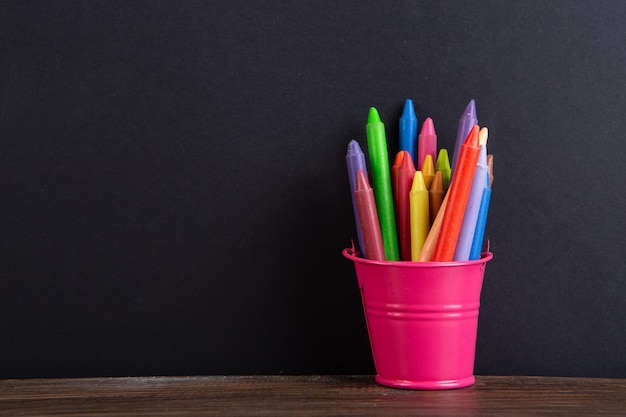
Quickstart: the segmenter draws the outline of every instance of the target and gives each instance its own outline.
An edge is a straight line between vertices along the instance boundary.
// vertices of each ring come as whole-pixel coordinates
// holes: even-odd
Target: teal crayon
[[[369,111],[366,129],[370,167],[370,171],[381,232],[385,256],[386,260],[395,261],[400,260],[394,211],[392,191],[389,162],[386,138],[385,127],[376,108],[371,107]]]

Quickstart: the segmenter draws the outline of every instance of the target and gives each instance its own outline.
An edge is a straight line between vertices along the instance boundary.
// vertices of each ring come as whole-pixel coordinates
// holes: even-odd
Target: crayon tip
[[[470,116],[475,119],[477,119],[476,115],[476,111],[475,100],[473,99],[472,98],[466,107],[464,114],[466,116]]]
[[[437,192],[444,192],[443,175],[441,171],[436,171],[435,176],[430,186],[430,191]]]
[[[421,171],[416,171],[413,179],[411,191],[413,193],[421,191],[425,191],[427,190],[423,175]]]
[[[470,146],[475,147],[479,147],[479,129],[478,125],[474,125],[470,131],[464,143]]]
[[[349,154],[354,154],[361,153],[362,151],[359,143],[354,139],[353,139],[349,142],[347,150],[348,155]]]
[[[394,162],[392,166],[395,168],[399,168],[404,158],[404,152],[407,152],[405,151],[399,151],[395,156]]]
[[[370,187],[369,183],[363,171],[364,170],[357,170],[357,176],[356,180],[355,191],[360,191],[369,189]]]
[[[424,120],[421,130],[420,135],[436,135],[433,122],[431,118],[429,116],[428,118]]]
[[[399,164],[398,165],[401,170],[407,170],[414,171],[415,169],[413,161],[410,155],[407,151],[400,151],[397,156],[400,156]],[[398,161],[398,159],[395,160]]]
[[[482,145],[487,145],[488,137],[488,128],[486,127],[482,127],[484,128],[480,129],[479,136],[479,144]]]
[[[368,118],[367,122],[368,124],[373,123],[382,123],[380,116],[376,108],[372,106],[369,110]]]
[[[413,103],[411,99],[406,99],[401,117],[401,118],[414,119],[416,118],[416,116]]]
[[[424,159],[423,165],[421,170],[424,174],[431,175],[429,174],[435,175],[435,170],[432,158],[432,155],[428,154]]]
[[[447,149],[443,148],[442,147],[439,152],[435,166],[435,169],[439,171],[447,169],[448,170],[450,170],[450,163]]]
[[[435,170],[432,158],[432,155],[428,154],[424,159],[421,171],[423,174],[425,183],[427,188],[429,188],[434,178],[435,174]]]

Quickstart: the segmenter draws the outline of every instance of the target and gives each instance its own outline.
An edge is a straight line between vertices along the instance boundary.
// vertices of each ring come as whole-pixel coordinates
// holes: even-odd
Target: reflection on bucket
[[[418,262],[374,261],[358,257],[352,249],[344,249],[343,255],[354,262],[358,282],[361,293],[370,341],[377,374],[376,381],[384,386],[415,389],[451,389],[472,385],[475,381],[473,373],[481,289],[486,263],[493,258],[491,252],[484,253],[479,260],[460,262]]]

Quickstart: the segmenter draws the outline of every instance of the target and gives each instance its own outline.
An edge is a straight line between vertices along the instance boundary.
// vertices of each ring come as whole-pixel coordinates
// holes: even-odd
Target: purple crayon
[[[361,169],[367,179],[367,173],[365,157],[359,144],[356,140],[352,139],[349,143],[347,150],[346,159],[351,193],[358,241],[359,247],[362,257],[366,258],[365,247],[363,243],[363,239],[354,193],[357,180],[357,171]]]
[[[455,146],[451,168],[450,182],[452,180],[460,151],[461,146],[474,125],[478,125],[478,121],[476,113],[475,101],[473,98],[468,104],[462,116],[460,117],[457,132]]]

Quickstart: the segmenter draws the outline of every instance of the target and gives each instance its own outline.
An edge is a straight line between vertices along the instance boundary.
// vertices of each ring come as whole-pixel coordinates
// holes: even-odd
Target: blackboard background
[[[626,377],[626,261],[624,256],[626,153],[626,3],[558,0],[550,2],[379,1],[211,1],[3,2],[0,6],[0,372],[1,378],[124,375],[373,373],[373,366],[353,266],[339,254],[355,234],[344,157],[348,141],[355,137],[365,148],[365,123],[369,106],[376,106],[386,124],[390,151],[397,147],[397,123],[405,98],[413,98],[419,118],[433,117],[441,146],[452,148],[459,116],[470,99],[476,99],[479,122],[490,129],[489,151],[495,155],[495,181],[488,230],[495,258],[488,264],[482,298],[475,373]]]

